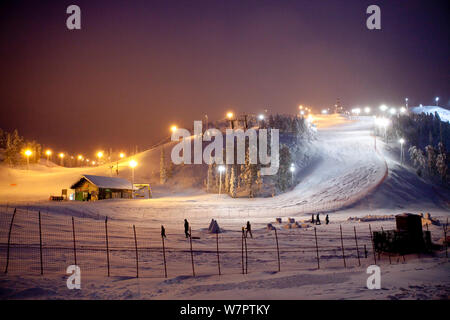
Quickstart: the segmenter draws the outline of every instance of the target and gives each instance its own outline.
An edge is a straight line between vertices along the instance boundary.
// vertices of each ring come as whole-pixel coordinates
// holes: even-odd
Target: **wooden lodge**
[[[70,187],[75,190],[75,195],[74,200],[83,201],[123,198],[130,199],[132,198],[132,184],[127,180],[122,178],[91,175],[84,175]]]

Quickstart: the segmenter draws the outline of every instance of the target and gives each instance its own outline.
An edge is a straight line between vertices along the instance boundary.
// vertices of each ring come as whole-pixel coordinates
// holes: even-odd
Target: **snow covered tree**
[[[447,156],[445,148],[442,142],[441,141],[438,145],[438,152],[439,152],[436,158],[436,169],[442,181],[442,182],[446,183],[447,181],[447,174],[448,170],[447,161]]]
[[[225,181],[224,186],[224,192],[227,193],[229,192],[230,188],[230,177],[231,171],[230,166],[226,165]]]
[[[208,167],[207,175],[206,188],[207,192],[211,192],[213,188],[212,188],[214,181],[213,168],[213,164],[209,164]]]
[[[427,166],[429,175],[433,175],[435,174],[436,164],[436,152],[433,146],[431,145],[429,145],[425,147],[425,151],[427,156]]]
[[[283,144],[280,149],[279,157],[280,155],[279,169],[277,175],[277,182],[276,182],[278,190],[284,191],[288,189],[291,183],[290,171],[289,170],[290,166],[292,162],[291,155],[288,146],[287,146]]]
[[[234,198],[236,197],[237,185],[237,180],[236,165],[232,165],[231,167],[230,182],[230,191],[229,191],[232,198]]]
[[[165,184],[167,181],[167,172],[165,162],[165,157],[164,148],[161,148],[160,168],[160,184]]]

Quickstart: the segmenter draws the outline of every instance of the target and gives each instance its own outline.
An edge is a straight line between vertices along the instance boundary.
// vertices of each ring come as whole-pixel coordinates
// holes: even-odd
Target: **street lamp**
[[[387,106],[383,104],[383,105],[380,106],[380,110],[384,112],[385,111],[389,108]]]
[[[221,194],[222,180],[222,173],[225,172],[225,167],[224,165],[220,165],[218,168],[219,174],[219,181],[220,179],[219,186],[219,195]]]
[[[60,161],[60,165],[63,166],[64,166],[64,160],[65,154],[63,153],[59,153]]]
[[[291,183],[293,186],[294,182],[294,178],[295,166],[292,162],[290,168],[291,169],[289,169],[291,173]]]
[[[404,113],[408,110],[404,107],[401,107],[400,109],[400,113]]]
[[[368,114],[370,113],[371,109],[370,107],[365,107],[364,110],[365,113]]]
[[[228,112],[226,115],[227,118],[230,122],[230,128],[233,129],[234,129],[233,120],[234,115],[233,112]]]
[[[262,114],[258,115],[258,119],[262,121],[263,119],[264,121],[264,116],[265,115]]]
[[[177,130],[177,126],[176,125],[172,125],[170,128],[171,132],[175,132]]]
[[[98,151],[100,152],[97,152],[98,161],[100,164],[101,159],[103,156],[104,155],[102,151]]]
[[[435,98],[436,106],[438,106],[439,97],[437,97]]]
[[[135,198],[133,197],[134,187],[134,169],[137,165],[137,163],[133,158],[129,163],[130,168],[131,166],[132,174],[132,198]]]
[[[80,165],[82,163],[83,159],[84,159],[82,155],[78,155],[77,159],[78,161],[78,165]]]
[[[49,164],[49,158],[52,153],[52,151],[50,150],[46,150],[45,154],[47,155],[47,167]]]
[[[117,160],[116,173],[116,175],[119,175],[119,160]],[[125,155],[122,151],[119,155],[120,159],[122,159],[126,156]]]
[[[25,150],[24,154],[25,154],[27,161],[27,170],[29,170],[29,158],[32,154],[32,151],[30,149],[26,149],[28,150]]]
[[[408,108],[408,98],[405,98],[405,107]]]
[[[401,146],[401,150],[400,154],[401,158],[401,164],[403,165],[404,154],[403,149],[403,145],[405,141],[402,137],[401,139],[400,137],[399,142]]]

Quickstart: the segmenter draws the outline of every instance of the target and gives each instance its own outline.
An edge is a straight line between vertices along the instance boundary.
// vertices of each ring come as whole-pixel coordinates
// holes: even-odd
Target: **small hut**
[[[110,199],[121,198],[132,199],[132,184],[127,180],[122,178],[90,175],[84,175],[70,187],[75,190],[75,200],[84,201]]]

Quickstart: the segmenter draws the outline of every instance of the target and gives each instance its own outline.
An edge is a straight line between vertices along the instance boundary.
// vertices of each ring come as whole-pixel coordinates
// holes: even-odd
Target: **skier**
[[[316,224],[321,225],[320,219],[319,216],[321,214],[318,213],[316,217]]]
[[[327,226],[329,223],[329,217],[327,213],[325,220]]]
[[[252,236],[251,225],[249,221],[247,221],[246,229],[246,233],[245,235],[247,238],[248,234],[249,232],[252,239],[253,238]]]
[[[189,231],[189,224],[187,220],[188,219],[184,219],[184,226],[186,238],[188,238],[190,236]]]
[[[314,218],[314,214],[312,214],[312,216],[311,223],[314,224],[315,222]]]
[[[168,238],[166,236],[165,229],[163,225],[161,225],[161,237],[164,238]]]

